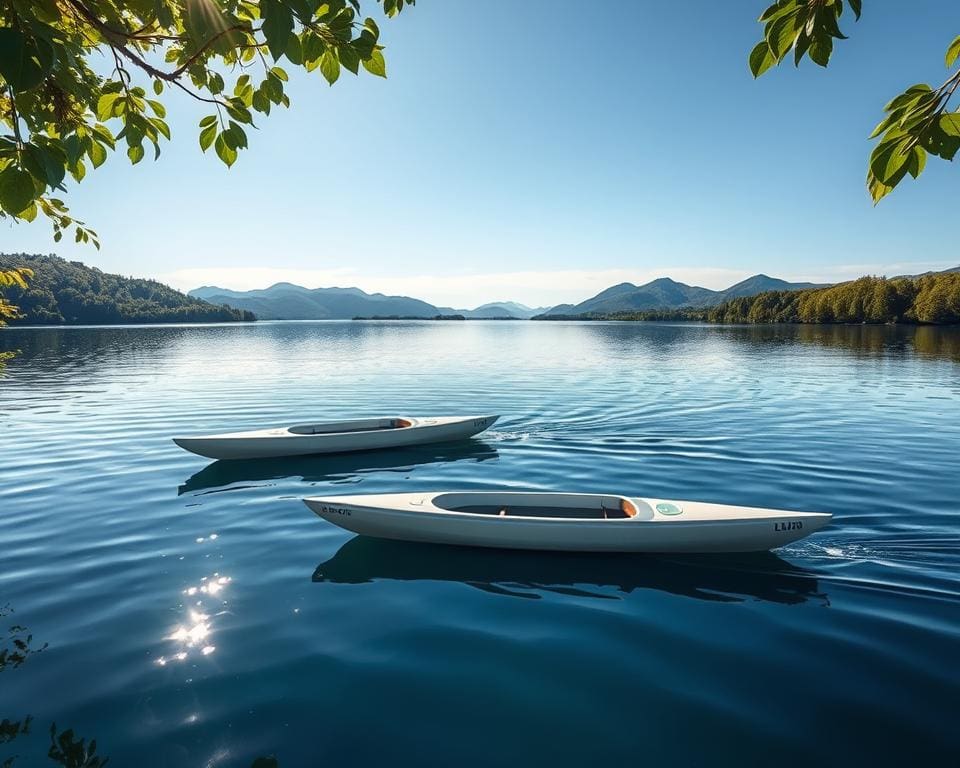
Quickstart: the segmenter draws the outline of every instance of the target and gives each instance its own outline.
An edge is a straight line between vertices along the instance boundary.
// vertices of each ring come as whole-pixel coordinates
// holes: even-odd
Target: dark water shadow
[[[494,594],[537,599],[544,592],[613,600],[639,589],[650,589],[711,602],[743,602],[751,599],[793,606],[813,599],[828,607],[829,601],[813,572],[798,567],[770,552],[737,555],[657,556],[652,555],[533,552],[487,549],[401,542],[357,536],[344,543],[332,558],[317,567],[311,579],[315,582],[358,584],[387,580],[412,581],[424,580],[459,582]]]
[[[498,458],[498,451],[480,440],[471,439],[454,443],[333,455],[320,455],[252,460],[215,461],[190,477],[178,489],[178,494],[218,492],[238,483],[258,483],[300,476],[304,482],[326,482],[346,479],[359,474],[381,471],[403,472],[420,465],[461,461],[488,461]]]
[[[2,712],[0,720],[0,768],[14,768],[14,764],[37,766],[45,753],[48,760],[44,765],[55,764],[67,768],[103,768],[110,760],[97,754],[96,740],[77,736],[73,729],[59,730],[55,722],[50,725],[46,743],[42,738],[37,742],[33,715],[20,712],[9,718],[10,712]],[[17,670],[33,658],[43,653],[48,647],[46,643],[38,644],[25,626],[13,622],[0,633],[0,673]],[[4,622],[14,612],[8,604],[0,607],[0,622]],[[17,754],[2,754],[13,750]],[[27,754],[23,757],[19,753],[25,750]]]
[[[27,768],[31,766],[60,766],[64,768],[103,768],[113,764],[109,758],[98,753],[97,739],[79,735],[73,728],[60,729],[55,721],[50,723],[49,728],[38,727],[32,715],[21,711],[12,713],[5,710],[0,712],[0,768]],[[38,644],[25,626],[8,619],[14,612],[9,604],[0,605],[0,691],[3,691],[3,673],[19,669],[49,648],[46,643]],[[251,768],[280,768],[277,759],[271,756],[261,756],[253,761]]]

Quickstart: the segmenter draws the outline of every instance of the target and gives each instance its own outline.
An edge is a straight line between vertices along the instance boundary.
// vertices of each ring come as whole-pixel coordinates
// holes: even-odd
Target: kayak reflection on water
[[[769,552],[729,555],[702,555],[664,556],[624,554],[561,553],[486,549],[403,542],[357,536],[344,543],[332,558],[316,567],[312,581],[345,584],[360,584],[384,580],[414,581],[419,580],[460,582],[494,594],[535,599],[548,592],[611,600],[639,589],[651,589],[712,602],[741,602],[751,599],[791,605],[817,600],[829,606],[828,596],[820,591],[817,576]]]
[[[337,455],[318,455],[260,460],[217,461],[209,464],[186,480],[178,489],[178,495],[223,490],[235,483],[256,483],[286,478],[297,477],[308,483],[333,482],[380,471],[404,471],[419,465],[465,461],[483,462],[498,458],[497,450],[477,438],[447,444]]]

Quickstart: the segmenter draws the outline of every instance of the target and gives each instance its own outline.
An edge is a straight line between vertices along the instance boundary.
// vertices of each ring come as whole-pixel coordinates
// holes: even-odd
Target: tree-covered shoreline
[[[753,296],[736,298],[709,308],[688,308],[602,314],[540,316],[533,318],[542,320],[688,321],[733,324],[906,324],[947,325],[960,324],[960,272],[946,272],[912,277],[867,277],[827,287],[793,291],[768,291]]]
[[[256,320],[255,314],[222,305],[215,305],[186,295],[154,280],[124,277],[52,255],[22,254],[0,254],[0,270],[27,268],[34,272],[26,287],[15,285],[5,289],[4,297],[18,307],[19,317],[9,319],[10,325],[88,325],[195,322],[235,322]]]

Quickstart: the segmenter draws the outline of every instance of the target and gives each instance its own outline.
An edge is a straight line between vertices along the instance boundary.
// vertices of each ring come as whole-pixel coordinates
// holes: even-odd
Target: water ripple
[[[245,326],[5,329],[2,341],[23,351],[0,381],[0,420],[5,452],[0,472],[1,596],[45,651],[2,675],[0,717],[32,715],[94,738],[117,766],[249,765],[257,754],[276,752],[283,766],[382,762],[384,746],[421,764],[579,764],[643,757],[683,765],[784,764],[943,763],[960,748],[952,720],[960,679],[953,657],[960,637],[960,484],[954,467],[960,450],[960,333],[951,330],[875,328],[730,328],[687,324],[463,323],[261,323]],[[646,557],[497,552],[410,545],[354,538],[314,517],[299,501],[306,494],[499,487],[608,492],[833,511],[834,525],[776,553],[756,556]],[[354,414],[502,413],[496,428],[470,442],[390,452],[253,462],[208,462],[175,448],[171,436]],[[15,744],[22,755],[45,753],[43,728]],[[499,753],[473,747],[493,724]]]

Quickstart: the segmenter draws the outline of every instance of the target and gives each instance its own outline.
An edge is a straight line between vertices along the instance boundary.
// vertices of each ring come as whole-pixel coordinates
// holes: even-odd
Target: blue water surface
[[[3,329],[0,348],[21,350],[0,380],[0,642],[0,721],[33,717],[30,732],[0,744],[0,760],[19,754],[13,766],[46,766],[50,724],[96,744],[111,766],[249,766],[257,756],[274,754],[281,765],[580,766],[611,760],[623,765],[956,765],[960,748],[960,330],[927,328],[771,327],[493,321],[266,323],[213,326]],[[299,499],[315,494],[489,488],[583,491],[832,511],[833,525],[794,545],[762,555],[658,557],[502,552],[391,543],[355,537],[312,515]],[[472,441],[399,451],[253,462],[212,463],[176,448],[171,436],[353,416],[502,413],[495,427]]]

